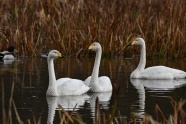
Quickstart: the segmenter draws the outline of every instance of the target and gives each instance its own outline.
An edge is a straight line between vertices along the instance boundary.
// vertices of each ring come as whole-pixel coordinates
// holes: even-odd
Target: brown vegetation
[[[126,51],[125,46],[128,41],[139,35],[145,39],[147,44],[148,55],[159,55],[165,57],[184,57],[186,53],[185,47],[186,43],[186,1],[184,0],[129,0],[114,0],[110,1],[106,0],[0,0],[0,50],[4,50],[9,45],[14,45],[21,55],[26,56],[38,56],[40,51],[44,46],[50,49],[57,49],[66,54],[72,54],[76,53],[80,50],[89,46],[91,42],[96,41],[100,42],[103,48],[104,55],[117,55],[119,54],[126,55]]]

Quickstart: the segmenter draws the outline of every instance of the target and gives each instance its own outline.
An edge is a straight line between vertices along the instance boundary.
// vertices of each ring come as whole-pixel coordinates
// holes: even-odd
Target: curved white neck
[[[144,70],[146,63],[146,50],[145,43],[142,43],[140,46],[141,51],[140,52],[140,61],[136,69],[137,70],[141,72]]]
[[[96,55],[94,64],[93,71],[91,77],[91,81],[90,82],[94,83],[92,84],[97,84],[98,82],[98,77],[100,64],[102,51],[100,48],[97,52],[96,50]]]
[[[57,91],[56,78],[55,74],[54,67],[53,59],[49,57],[50,58],[47,58],[48,65],[49,79],[49,83],[47,93],[48,95],[52,95],[57,96],[58,95]]]

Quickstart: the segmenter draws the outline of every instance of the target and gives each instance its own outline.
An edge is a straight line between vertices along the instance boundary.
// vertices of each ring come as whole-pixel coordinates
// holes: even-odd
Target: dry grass
[[[50,49],[57,49],[64,52],[66,54],[71,54],[78,53],[81,49],[89,46],[91,42],[96,41],[100,42],[103,47],[104,55],[116,55],[120,54],[125,55],[127,54],[125,47],[127,42],[138,35],[142,36],[146,40],[148,53],[150,55],[157,55],[165,57],[184,57],[186,53],[185,48],[186,43],[185,39],[186,33],[186,17],[185,13],[186,9],[186,1],[184,0],[140,0],[111,0],[113,1],[103,0],[100,1],[96,0],[92,1],[88,0],[38,0],[40,1],[32,0],[1,0],[0,5],[0,50],[4,49],[9,45],[14,45],[18,50],[20,55],[27,56],[38,56],[41,50],[44,46]]]

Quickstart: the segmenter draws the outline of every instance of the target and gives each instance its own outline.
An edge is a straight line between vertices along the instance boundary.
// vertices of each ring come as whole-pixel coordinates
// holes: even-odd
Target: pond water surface
[[[100,76],[105,75],[110,77],[114,89],[112,92],[102,93],[89,93],[79,96],[46,97],[46,92],[48,85],[48,71],[46,58],[28,59],[29,58],[21,59],[11,62],[0,61],[0,83],[1,81],[0,90],[0,106],[2,106],[2,111],[0,114],[0,120],[4,122],[10,118],[9,121],[16,122],[18,118],[15,113],[16,110],[21,120],[25,123],[29,121],[32,123],[36,122],[45,123],[49,122],[58,123],[60,122],[60,117],[59,112],[61,110],[58,105],[62,106],[67,112],[72,112],[75,106],[75,113],[79,113],[84,122],[93,124],[96,113],[96,98],[98,98],[100,106],[101,117],[109,113],[113,115],[117,118],[121,117],[125,118],[129,121],[135,119],[138,121],[143,119],[145,112],[155,118],[156,116],[155,108],[158,104],[167,119],[168,117],[174,113],[170,97],[176,101],[182,99],[186,99],[186,80],[177,80],[173,81],[169,80],[130,80],[130,73],[137,67],[139,60],[137,59],[129,59],[117,58],[107,59],[103,58],[101,62],[100,71]],[[87,58],[75,59],[71,58],[69,59],[56,59],[54,62],[55,66],[56,78],[69,77],[84,80],[91,74],[94,62],[93,58],[89,59]],[[185,61],[181,60],[155,60],[157,61],[147,60],[147,66],[163,65],[179,69],[186,71],[186,66]],[[14,104],[9,103],[12,100]],[[183,109],[186,109],[185,105]],[[13,99],[11,99],[11,95]]]

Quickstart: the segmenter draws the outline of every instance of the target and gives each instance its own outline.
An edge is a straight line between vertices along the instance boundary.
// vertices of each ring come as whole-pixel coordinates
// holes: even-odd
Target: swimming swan
[[[186,72],[180,70],[167,67],[163,66],[156,66],[150,67],[145,69],[146,61],[146,53],[145,40],[144,42],[143,38],[136,38],[135,40],[131,42],[128,46],[135,45],[136,45],[140,46],[141,50],[140,60],[139,64],[135,70],[131,73],[130,78],[134,78],[151,79],[175,79],[186,78]]]
[[[95,62],[94,65],[92,75],[88,77],[85,81],[85,85],[89,86],[90,87],[90,91],[93,92],[103,92],[112,91],[112,87],[111,80],[110,81],[109,77],[105,76],[102,76],[98,78],[99,70],[100,63],[101,59],[102,49],[100,44],[96,42],[92,43],[89,47],[89,50],[92,50],[96,52]]]
[[[13,46],[9,46],[8,49],[8,51],[6,51],[0,52],[0,58],[6,60],[14,60],[15,59],[14,55],[14,51],[16,51],[14,47]]]
[[[48,65],[49,79],[49,83],[46,95],[48,96],[52,96],[69,95],[80,95],[86,93],[89,89],[90,88],[86,86],[83,81],[77,79],[65,78],[61,78],[57,80],[56,79],[54,69],[54,65],[53,60],[56,58],[61,57],[61,54],[56,50],[52,50],[49,54],[47,58]]]

